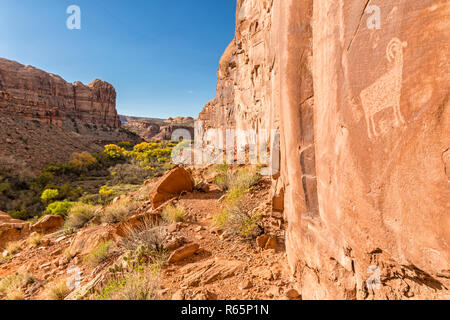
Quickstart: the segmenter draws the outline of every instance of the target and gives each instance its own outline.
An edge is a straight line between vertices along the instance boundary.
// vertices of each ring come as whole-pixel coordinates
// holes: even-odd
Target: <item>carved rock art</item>
[[[380,135],[378,134],[374,118],[376,114],[385,109],[392,108],[396,126],[406,123],[401,113],[400,106],[401,91],[402,87],[403,63],[403,48],[407,47],[407,42],[401,42],[398,38],[394,38],[389,43],[386,50],[387,60],[393,64],[391,69],[377,80],[370,86],[362,91],[360,95],[362,106],[364,111],[368,129],[368,134],[370,139]]]

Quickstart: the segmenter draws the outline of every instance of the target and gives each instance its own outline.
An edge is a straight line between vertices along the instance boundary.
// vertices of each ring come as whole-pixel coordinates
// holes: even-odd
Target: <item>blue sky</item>
[[[0,56],[59,75],[69,82],[80,81],[86,84],[97,78],[112,83],[117,91],[117,108],[120,114],[163,118],[179,116],[197,116],[207,102],[215,96],[216,74],[220,57],[234,35],[236,0],[230,0],[86,0],[2,0],[0,7]],[[67,15],[66,10],[69,5],[78,5],[81,9],[81,30],[69,30],[66,26]]]

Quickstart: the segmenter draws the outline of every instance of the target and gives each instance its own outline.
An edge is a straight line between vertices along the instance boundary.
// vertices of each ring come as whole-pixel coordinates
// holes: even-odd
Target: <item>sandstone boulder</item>
[[[108,241],[114,238],[115,233],[115,229],[113,227],[95,226],[83,230],[78,233],[75,237],[69,248],[69,253],[71,257],[87,255],[97,246],[104,241]]]
[[[0,211],[0,249],[5,248],[8,242],[17,241],[21,240],[28,236],[30,232],[30,224],[21,220],[14,219],[10,217],[7,213]]]
[[[64,219],[61,216],[57,215],[47,215],[41,220],[31,225],[31,230],[32,232],[36,232],[42,234],[46,234],[54,232],[58,230],[62,227],[64,223]]]
[[[179,196],[183,192],[193,192],[194,182],[191,175],[188,171],[181,167],[176,167],[165,174],[151,190],[150,193],[150,198],[153,208],[155,209],[162,205],[165,202],[173,198]]]

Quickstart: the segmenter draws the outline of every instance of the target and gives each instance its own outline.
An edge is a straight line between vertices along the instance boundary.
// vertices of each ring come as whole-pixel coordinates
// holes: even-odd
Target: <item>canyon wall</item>
[[[218,74],[217,97],[206,105],[199,117],[204,128],[271,129],[280,129],[281,172],[273,176],[274,209],[283,211],[287,223],[286,248],[290,265],[304,299],[378,299],[449,298],[450,274],[450,233],[449,200],[450,156],[449,94],[450,74],[449,3],[444,0],[427,1],[417,0],[370,1],[362,0],[237,0],[236,35],[221,59]],[[374,20],[374,4],[380,9],[380,26],[369,28]]]
[[[31,170],[37,172],[50,162],[62,162],[70,160],[74,152],[101,152],[104,145],[121,141],[140,142],[141,138],[121,127],[121,122],[116,110],[116,93],[114,87],[108,83],[96,80],[86,86],[79,82],[72,84],[65,81],[60,77],[29,66],[25,66],[16,62],[0,58],[0,170],[16,172],[23,172]]]
[[[85,123],[109,126],[115,128],[120,127],[120,120],[116,110],[116,93],[114,87],[108,83],[98,80],[92,82],[86,86],[79,82],[71,84],[56,75],[47,73],[31,66],[25,66],[14,61],[0,58],[0,113],[16,117],[20,116],[30,120],[37,120],[62,127],[62,121],[73,119],[79,120]]]

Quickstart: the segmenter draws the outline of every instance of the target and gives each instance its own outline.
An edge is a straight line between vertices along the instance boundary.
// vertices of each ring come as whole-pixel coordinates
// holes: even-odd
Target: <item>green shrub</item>
[[[108,196],[116,194],[115,193],[115,191],[111,189],[106,185],[105,185],[101,187],[99,191],[99,194],[102,195]]]
[[[54,202],[47,206],[46,211],[49,214],[54,215],[58,215],[64,217],[66,217],[70,208],[75,204],[75,202],[71,202],[66,200],[64,201],[60,201]]]
[[[59,195],[59,191],[56,189],[45,189],[41,196],[41,200],[45,203],[49,203],[52,200],[58,197]]]

